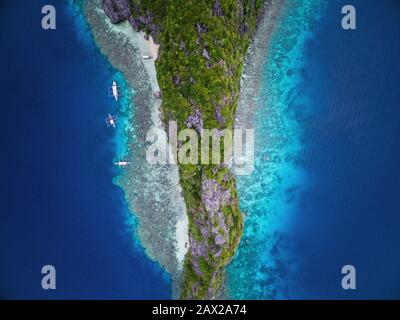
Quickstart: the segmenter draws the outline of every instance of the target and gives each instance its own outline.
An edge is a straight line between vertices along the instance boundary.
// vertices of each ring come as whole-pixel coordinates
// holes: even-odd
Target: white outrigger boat
[[[113,116],[110,114],[108,114],[107,119],[106,117],[105,121],[107,125],[107,127],[111,127],[116,128],[116,123],[117,125],[118,120],[117,116]]]
[[[120,162],[115,162],[115,165],[119,167],[125,167],[131,164],[131,162],[123,161],[118,161]]]
[[[109,96],[114,98],[116,102],[117,101],[118,101],[120,93],[119,95],[119,88],[116,82],[117,81],[113,81],[112,85],[109,89]]]

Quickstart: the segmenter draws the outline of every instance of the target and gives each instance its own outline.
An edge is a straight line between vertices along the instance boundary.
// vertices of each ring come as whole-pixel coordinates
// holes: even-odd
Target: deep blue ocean
[[[117,113],[118,105],[108,97],[108,87],[117,75],[96,47],[80,16],[75,14],[67,0],[50,1],[57,9],[57,30],[45,32],[41,27],[41,8],[49,1],[24,1],[23,5],[18,1],[1,1],[0,14],[1,69],[0,76],[2,123],[0,136],[2,152],[0,247],[1,256],[0,269],[0,298],[42,299],[91,298],[128,299],[167,299],[171,296],[170,280],[158,265],[147,258],[133,235],[133,221],[125,203],[123,193],[112,181],[118,173],[112,166],[117,146],[115,132],[106,127],[104,119],[108,113]],[[56,269],[57,289],[52,292],[41,289],[42,265],[52,264]]]
[[[296,255],[302,257],[300,271],[293,281],[304,287],[304,298],[377,299],[400,299],[400,214],[399,190],[400,180],[400,111],[399,107],[400,93],[398,86],[400,79],[400,2],[395,0],[356,0],[350,2],[357,9],[357,30],[346,30],[340,29],[340,10],[348,1],[329,1],[325,14],[315,27],[315,38],[308,42],[305,49],[307,67],[304,71],[304,91],[311,101],[312,108],[311,115],[302,122],[304,150],[299,159],[300,164],[308,174],[311,184],[306,192],[298,194],[300,204],[290,231],[294,238]],[[341,267],[347,264],[354,265],[357,271],[357,289],[346,291],[341,288]],[[296,297],[296,293],[291,291],[291,296]]]
[[[239,198],[246,217],[243,241],[227,272],[230,297],[241,299],[351,299],[400,298],[400,205],[399,198],[400,172],[398,168],[400,161],[400,89],[400,2],[395,0],[352,0],[357,12],[357,31],[341,29],[341,7],[349,3],[341,0],[290,0],[278,24],[266,57],[262,89],[258,100],[261,107],[255,123],[256,151],[255,175],[238,179]],[[0,23],[1,63],[0,82],[2,121],[0,139],[1,143],[0,298],[45,299],[167,299],[171,297],[171,280],[156,263],[149,260],[134,235],[135,220],[128,211],[122,190],[112,182],[119,173],[112,165],[122,147],[124,138],[105,126],[104,119],[107,113],[119,113],[121,107],[108,97],[107,89],[112,80],[121,76],[99,52],[81,16],[64,0],[51,1],[57,10],[57,31],[41,30],[41,9],[48,1],[24,1],[23,11],[18,1],[1,1],[0,6]],[[57,273],[57,290],[47,292],[41,288],[41,267],[48,264],[55,265]],[[345,291],[341,287],[341,267],[348,264],[354,265],[357,272],[357,289]]]

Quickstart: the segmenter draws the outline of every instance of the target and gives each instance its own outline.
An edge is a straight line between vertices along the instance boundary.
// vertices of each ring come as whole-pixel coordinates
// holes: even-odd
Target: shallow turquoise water
[[[252,176],[238,178],[239,195],[243,211],[247,213],[243,240],[234,260],[228,268],[228,281],[231,297],[241,299],[399,299],[400,261],[398,253],[399,235],[399,204],[398,197],[400,149],[398,137],[400,133],[399,92],[400,71],[398,61],[400,54],[400,9],[398,1],[354,0],[357,17],[357,30],[343,30],[341,26],[342,7],[348,3],[342,0],[322,1],[289,1],[266,56],[261,94],[257,97],[261,111],[255,115],[256,171]],[[353,265],[356,271],[356,290],[344,290],[341,285],[342,269],[346,265]]]
[[[255,170],[252,175],[238,177],[238,186],[241,209],[246,215],[243,239],[233,261],[227,270],[229,295],[235,299],[270,299],[287,297],[287,283],[298,262],[291,257],[290,248],[291,244],[288,240],[286,231],[297,208],[299,188],[307,188],[308,175],[296,162],[303,149],[302,137],[302,120],[309,111],[310,106],[307,95],[302,94],[302,68],[304,68],[304,48],[306,41],[313,36],[312,27],[324,7],[323,1],[289,1],[285,7],[279,21],[266,56],[260,94],[256,98],[259,109],[254,118],[255,130]]]

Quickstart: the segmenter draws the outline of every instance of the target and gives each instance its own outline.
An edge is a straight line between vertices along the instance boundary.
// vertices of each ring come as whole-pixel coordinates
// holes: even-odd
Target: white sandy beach
[[[151,35],[146,41],[144,32],[136,32],[130,25],[128,21],[121,22],[117,25],[112,24],[109,19],[105,17],[108,28],[112,30],[113,32],[122,34],[126,40],[130,42],[133,46],[137,48],[140,53],[139,59],[141,59],[149,79],[151,87],[153,93],[160,91],[157,79],[157,74],[155,65],[155,61],[158,57],[159,45],[155,44]],[[176,255],[181,268],[183,265],[184,258],[188,250],[189,243],[188,226],[189,223],[183,199],[181,195],[181,188],[179,182],[179,178],[178,167],[172,169],[168,178],[176,188],[175,190],[170,190],[171,201],[181,203],[181,213],[177,218],[175,237],[176,237]],[[159,109],[162,103],[162,99],[153,99],[151,107],[151,118],[154,128],[163,130]],[[104,16],[102,9],[98,8],[98,14]],[[152,59],[143,59],[143,56],[150,56]]]
[[[142,56],[151,56],[152,58],[148,60],[142,60],[149,76],[153,92],[157,92],[160,90],[157,79],[157,75],[155,65],[155,61],[158,56],[159,45],[155,44],[151,35],[147,41],[144,37],[144,32],[135,32],[126,21],[126,23],[131,30],[127,32],[133,33],[134,38],[132,39],[139,48]],[[178,219],[176,227],[177,253],[177,257],[182,268],[183,264],[184,258],[188,250],[188,244],[189,240],[188,233],[188,218],[185,210]],[[159,99],[155,104],[154,114],[152,111],[153,123],[157,128],[162,129],[161,120],[159,110],[161,103]],[[181,188],[179,186],[178,190],[178,194],[172,195],[174,197],[180,197],[180,192]],[[179,175],[173,178],[176,178],[176,185],[179,185]]]

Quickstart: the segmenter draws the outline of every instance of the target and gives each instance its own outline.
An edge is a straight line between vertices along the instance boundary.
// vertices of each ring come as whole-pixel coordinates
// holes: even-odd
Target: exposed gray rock
[[[224,125],[225,123],[225,119],[222,114],[221,111],[222,106],[219,104],[217,104],[215,110],[215,115],[216,119],[220,125]]]
[[[125,20],[128,19],[131,15],[130,7],[127,1],[128,0],[103,0],[103,7],[106,14],[109,17],[111,22],[115,24]]]
[[[196,107],[193,114],[189,116],[186,122],[188,128],[192,128],[196,129],[198,133],[201,133],[203,130],[203,122],[201,113],[199,109],[197,108]]]
[[[211,179],[204,179],[202,185],[202,200],[205,205],[207,212],[212,216],[219,210],[220,206],[226,204],[230,198],[230,194],[229,190],[223,190],[221,186],[215,180]]]
[[[132,16],[131,15],[128,19],[129,22],[133,29],[137,32],[141,31],[140,30],[140,24],[139,20],[135,18]]]
[[[221,5],[220,0],[216,0],[213,7],[213,14],[216,16],[222,16],[224,15],[222,9]]]
[[[196,25],[198,35],[199,35],[203,33],[207,32],[207,30],[206,26],[202,25],[204,24],[198,23]]]
[[[203,50],[203,56],[206,60],[210,60],[211,59],[208,51],[205,47]]]

